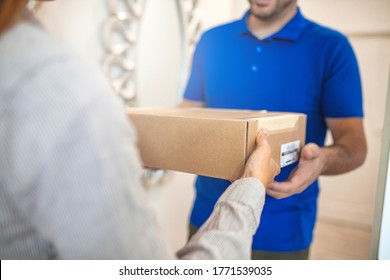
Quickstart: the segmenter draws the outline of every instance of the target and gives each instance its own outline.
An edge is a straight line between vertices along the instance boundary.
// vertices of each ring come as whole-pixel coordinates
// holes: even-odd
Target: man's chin
[[[266,10],[261,11],[254,9],[252,9],[251,12],[252,15],[257,18],[261,20],[268,20],[273,18],[274,14],[272,11],[264,11]]]

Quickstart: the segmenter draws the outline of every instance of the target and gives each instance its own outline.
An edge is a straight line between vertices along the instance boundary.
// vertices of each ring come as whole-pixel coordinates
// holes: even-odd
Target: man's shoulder
[[[345,42],[347,41],[347,37],[341,32],[337,30],[319,23],[309,20],[307,20],[308,27],[307,30],[307,35],[321,42]]]
[[[220,38],[236,34],[242,23],[241,20],[238,20],[234,21],[219,25],[211,28],[207,30],[203,33],[203,37],[206,38]]]

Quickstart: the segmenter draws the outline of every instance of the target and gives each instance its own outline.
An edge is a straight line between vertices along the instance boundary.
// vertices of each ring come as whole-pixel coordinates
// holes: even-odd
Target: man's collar
[[[303,16],[298,8],[296,13],[292,19],[284,26],[278,31],[267,38],[268,39],[279,39],[283,40],[296,41],[304,29],[307,24],[307,20]],[[253,36],[253,33],[249,29],[247,23],[248,18],[250,14],[250,9],[244,15],[242,19],[237,22],[237,29],[235,33],[238,35],[247,35],[249,34]]]

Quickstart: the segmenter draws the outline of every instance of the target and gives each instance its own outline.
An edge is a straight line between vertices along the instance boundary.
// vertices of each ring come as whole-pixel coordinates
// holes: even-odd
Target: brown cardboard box
[[[300,149],[305,142],[306,118],[304,114],[240,110],[225,110],[198,108],[128,108],[128,115],[137,131],[140,154],[145,167],[172,170],[232,180],[238,179],[242,174],[248,157],[254,149],[256,136],[261,127],[267,127],[270,131],[269,140],[272,150],[272,155],[276,162],[283,167],[297,161]]]

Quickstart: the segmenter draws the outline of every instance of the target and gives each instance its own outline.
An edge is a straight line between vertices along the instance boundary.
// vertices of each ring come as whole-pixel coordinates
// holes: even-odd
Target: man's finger
[[[266,191],[268,195],[273,197],[277,199],[280,199],[288,197],[289,195],[283,192],[275,191],[268,188]]]
[[[274,182],[270,184],[269,189],[276,192],[279,192],[287,194],[291,192],[290,190],[295,188],[292,182],[291,181],[277,182],[274,181]]]
[[[310,143],[306,145],[305,145],[302,150],[301,155],[301,160],[311,160],[320,156],[320,151],[319,147],[316,144]]]

